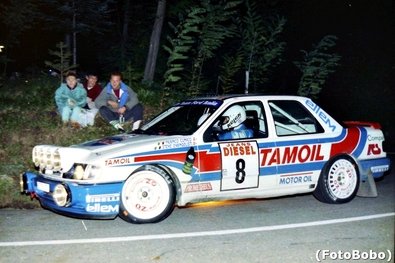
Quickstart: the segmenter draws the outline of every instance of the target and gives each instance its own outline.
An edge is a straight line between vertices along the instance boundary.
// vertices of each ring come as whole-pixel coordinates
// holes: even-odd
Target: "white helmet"
[[[235,105],[226,110],[226,111],[221,117],[219,125],[221,126],[222,130],[228,130],[236,127],[243,123],[246,119],[246,114],[244,109],[239,105]]]

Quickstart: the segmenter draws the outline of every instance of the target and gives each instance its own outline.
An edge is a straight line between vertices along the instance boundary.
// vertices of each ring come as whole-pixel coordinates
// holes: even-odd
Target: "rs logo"
[[[368,152],[367,154],[369,155],[374,154],[372,155],[377,155],[381,153],[381,149],[379,148],[378,144],[369,144],[368,147]]]

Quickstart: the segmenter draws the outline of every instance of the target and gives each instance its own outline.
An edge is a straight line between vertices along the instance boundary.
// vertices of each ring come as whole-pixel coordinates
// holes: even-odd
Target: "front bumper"
[[[38,199],[43,207],[63,215],[80,218],[99,219],[110,219],[115,218],[118,214],[119,210],[120,194],[123,182],[92,184],[82,184],[74,182],[43,177],[42,175],[30,172],[26,172],[21,175],[20,183],[21,187],[21,192],[28,194]],[[67,191],[67,203],[63,206],[59,206],[54,200],[56,193],[54,196],[55,187],[61,183]]]
[[[362,180],[366,180],[368,174],[372,174],[372,176],[376,179],[377,179],[383,176],[385,172],[389,171],[390,170],[391,162],[389,158],[379,158],[381,159],[377,159],[363,160],[358,163],[360,163],[361,171],[362,171],[361,178]]]

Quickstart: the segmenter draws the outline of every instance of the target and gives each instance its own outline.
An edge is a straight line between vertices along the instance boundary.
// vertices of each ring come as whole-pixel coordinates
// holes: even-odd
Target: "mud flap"
[[[363,180],[361,179],[359,187],[357,194],[357,196],[362,197],[377,197],[378,195],[375,181],[372,175],[372,173],[369,168],[369,171],[367,172],[367,176],[365,180]]]

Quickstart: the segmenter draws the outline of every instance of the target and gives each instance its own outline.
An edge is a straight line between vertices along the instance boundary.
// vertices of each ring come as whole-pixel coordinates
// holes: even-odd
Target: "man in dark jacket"
[[[143,117],[143,106],[139,102],[136,93],[122,81],[122,76],[120,72],[111,72],[110,82],[105,86],[100,94],[95,101],[96,106],[99,110],[100,115],[106,120],[115,128],[121,131],[125,131],[123,125],[124,122],[133,119],[132,131],[139,128]]]

